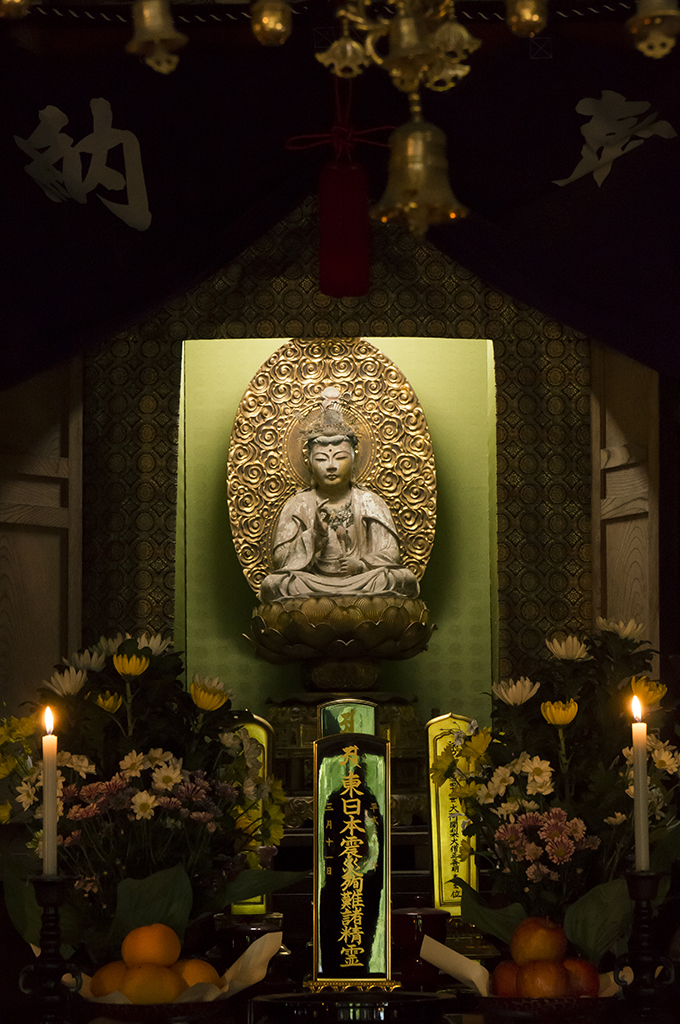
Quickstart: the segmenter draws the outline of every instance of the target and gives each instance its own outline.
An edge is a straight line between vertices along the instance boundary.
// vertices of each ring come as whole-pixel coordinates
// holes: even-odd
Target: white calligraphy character
[[[675,137],[677,133],[668,121],[655,119],[659,116],[654,112],[643,118],[643,114],[650,108],[650,103],[645,101],[629,101],[615,91],[603,90],[601,99],[587,98],[580,101],[575,108],[578,113],[591,116],[591,120],[582,126],[581,133],[586,141],[581,151],[581,159],[570,177],[552,182],[563,186],[591,172],[599,187],[610,172],[613,160],[641,145],[645,139],[656,134],[668,139]]]
[[[127,190],[127,203],[114,202],[98,195],[103,204],[128,225],[138,230],[147,230],[151,220],[138,139],[132,131],[113,128],[111,104],[103,98],[94,98],[90,103],[93,119],[93,131],[78,144],[61,130],[68,124],[68,117],[55,106],[48,106],[39,112],[39,125],[27,140],[14,135],[15,142],[32,160],[24,169],[36,181],[51,200],[60,202],[70,198],[84,205],[88,193],[99,186],[111,191]],[[107,165],[109,152],[118,145],[122,146],[125,175]]]

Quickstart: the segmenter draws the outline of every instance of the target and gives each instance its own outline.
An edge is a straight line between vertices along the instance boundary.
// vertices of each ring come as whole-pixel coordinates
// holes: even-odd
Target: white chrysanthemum
[[[552,768],[549,762],[537,756],[531,758],[527,758],[521,770],[528,776],[527,787],[527,795],[533,795],[541,794],[546,796],[553,791],[552,776]]]
[[[494,809],[496,814],[500,817],[513,821],[515,814],[520,810],[520,801],[514,798],[504,802]]]
[[[172,753],[161,748],[152,748],[146,756],[147,761],[149,766],[153,768],[166,763],[170,762],[173,757]]]
[[[78,669],[89,670],[99,672],[105,666],[106,655],[96,647],[85,651],[72,654],[70,658],[64,658],[64,663]]]
[[[680,767],[680,758],[669,750],[661,747],[652,750],[652,758],[657,769],[673,774],[677,772]]]
[[[124,640],[129,638],[130,635],[126,633],[124,636],[120,631],[115,637],[110,638],[102,636],[96,646],[105,656],[116,654],[121,644]]]
[[[509,766],[500,766],[494,771],[489,785],[489,789],[494,791],[497,795],[502,796],[505,794],[506,788],[514,782],[514,777]]]
[[[49,681],[44,680],[44,685],[63,696],[75,695],[82,689],[87,677],[87,671],[71,666],[61,672],[55,672],[51,677]]]
[[[66,767],[70,768],[78,774],[81,778],[86,778],[87,774],[92,774],[96,772],[96,766],[88,759],[86,755],[76,754],[72,754],[65,750],[59,750],[57,754],[57,764],[62,767]]]
[[[169,647],[172,642],[172,638],[163,639],[160,634],[152,634],[145,632],[139,636],[137,642],[140,650],[145,647],[150,648],[152,655],[157,656],[163,653]]]
[[[522,751],[513,761],[509,762],[508,766],[512,771],[519,772],[524,771],[527,764],[531,759],[529,754],[525,751]]]
[[[21,804],[23,810],[28,810],[36,800],[37,796],[35,787],[29,782],[25,780],[16,788],[17,795],[16,798],[17,802]]]
[[[604,632],[611,632],[616,634],[623,639],[637,640],[641,638],[645,629],[644,625],[639,623],[632,617],[627,623],[622,620],[617,621],[613,619],[608,619],[597,616],[596,623],[598,628]]]
[[[494,794],[491,792],[486,784],[480,784],[475,791],[475,801],[479,804],[483,805],[493,803],[495,798]]]
[[[171,789],[183,779],[180,767],[163,764],[155,768],[152,775],[152,784],[154,789],[158,789],[167,790]]]
[[[122,773],[126,778],[141,776],[141,771],[148,767],[148,762],[145,756],[134,750],[128,754],[119,762],[119,766]]]
[[[529,778],[527,785],[527,794],[532,795],[540,795],[547,796],[554,792],[554,788],[551,779],[535,779]]]
[[[508,705],[517,706],[524,704],[527,701],[538,691],[541,683],[533,683],[526,677],[522,676],[516,681],[511,679],[499,681],[499,683],[493,684],[492,688],[494,695]]]
[[[243,746],[241,738],[237,732],[230,731],[221,733],[219,736],[220,741],[230,755],[234,756],[240,752]]]
[[[557,658],[561,660],[579,661],[590,659],[586,645],[574,635],[570,635],[562,641],[555,638],[551,640],[544,640],[549,651]]]
[[[132,797],[131,804],[136,819],[148,819],[153,817],[155,805],[158,797],[146,791],[139,791]]]

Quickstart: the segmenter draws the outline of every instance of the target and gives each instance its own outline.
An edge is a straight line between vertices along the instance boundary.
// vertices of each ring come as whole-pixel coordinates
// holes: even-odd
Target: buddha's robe
[[[260,590],[260,601],[267,603],[292,597],[376,594],[393,594],[415,598],[419,593],[418,580],[412,572],[400,565],[399,542],[393,519],[384,501],[372,491],[352,484],[349,500],[352,521],[345,528],[338,530],[329,525],[325,544],[315,544],[314,526],[317,506],[321,503],[315,488],[298,492],[286,502],[277,523],[273,547],[273,572],[263,580]],[[344,575],[341,565],[342,556],[352,556],[360,560],[365,569],[353,575]]]

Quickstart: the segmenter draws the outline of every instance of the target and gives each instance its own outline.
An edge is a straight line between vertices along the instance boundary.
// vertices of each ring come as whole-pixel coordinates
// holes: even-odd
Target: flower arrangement
[[[546,640],[548,655],[530,679],[507,680],[493,685],[491,726],[480,728],[475,722],[456,738],[432,767],[433,779],[440,785],[450,780],[452,795],[461,800],[467,819],[465,850],[485,872],[496,900],[516,907],[495,930],[502,939],[523,915],[546,916],[572,924],[586,946],[588,925],[575,925],[576,906],[585,912],[597,896],[600,914],[609,895],[618,908],[614,916],[623,931],[628,908],[622,876],[634,866],[633,785],[630,706],[633,693],[640,698],[648,725],[650,842],[654,865],[663,870],[680,852],[675,803],[679,784],[680,752],[663,734],[667,715],[678,703],[667,698],[666,687],[647,678],[653,652],[642,636],[642,627],[633,620],[627,623],[598,619],[598,630],[585,636]],[[472,919],[481,904],[470,891],[464,899]],[[484,914],[486,930],[493,931],[493,921]],[[595,942],[592,958],[605,951]]]
[[[59,872],[75,879],[70,908],[73,935],[87,934],[90,945],[106,934],[112,943],[118,938],[110,932],[112,918],[118,935],[134,926],[134,912],[150,913],[149,901],[164,904],[155,911],[181,931],[189,918],[246,899],[275,887],[268,868],[283,833],[284,796],[280,782],[263,776],[263,747],[247,730],[252,714],[231,709],[231,692],[216,678],[195,676],[188,689],[182,683],[183,659],[169,649],[169,641],[145,633],[135,638],[119,634],[71,657],[39,688],[40,700],[27,717],[7,717],[0,724],[0,778],[5,778],[5,799],[0,805],[0,823],[16,822],[25,829],[24,874],[39,870],[42,842],[41,706],[52,707],[58,732]]]

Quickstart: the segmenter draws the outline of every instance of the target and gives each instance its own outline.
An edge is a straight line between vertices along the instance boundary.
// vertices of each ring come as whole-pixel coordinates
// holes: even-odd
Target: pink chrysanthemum
[[[84,801],[91,801],[107,793],[105,782],[96,781],[81,787],[80,794],[80,799]]]
[[[584,836],[586,832],[586,826],[582,819],[578,818],[571,818],[568,823],[569,833],[575,841],[581,840]]]
[[[532,863],[526,870],[526,875],[529,880],[533,882],[539,882],[549,873],[549,869],[545,865],[538,863]]]
[[[181,801],[175,797],[165,796],[159,796],[157,799],[157,806],[167,810],[175,810],[181,808]]]
[[[549,839],[546,845],[546,851],[550,860],[554,863],[559,864],[564,863],[571,859],[574,852],[575,846],[573,841],[565,832],[556,839]]]
[[[75,806],[70,809],[66,816],[70,820],[78,820],[90,818],[98,816],[101,812],[101,807],[99,802],[95,802],[84,806]]]
[[[515,822],[505,823],[498,828],[494,834],[494,839],[498,842],[506,842],[512,847],[522,847],[525,841],[521,827]]]

